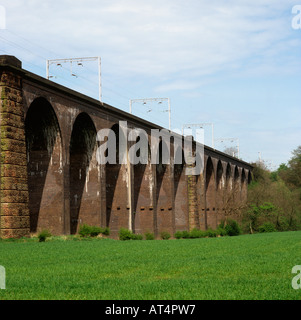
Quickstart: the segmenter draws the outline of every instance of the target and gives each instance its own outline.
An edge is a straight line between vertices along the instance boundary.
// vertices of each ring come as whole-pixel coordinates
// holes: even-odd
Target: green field
[[[295,265],[301,265],[301,231],[290,232],[248,235],[233,237],[176,240],[134,241],[121,241],[109,239],[67,240],[57,238],[41,243],[36,240],[0,241],[0,264],[6,268],[6,290],[0,290],[0,300],[22,300],[51,299],[67,300],[71,299],[124,300],[176,300],[229,300],[249,299],[254,300],[296,300],[301,298],[301,290],[294,290],[291,285],[293,276],[292,269]]]

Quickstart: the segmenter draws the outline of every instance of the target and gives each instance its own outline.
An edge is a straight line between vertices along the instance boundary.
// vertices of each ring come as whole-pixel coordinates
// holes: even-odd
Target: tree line
[[[253,163],[253,178],[251,183],[248,188],[248,197],[247,204],[242,210],[240,220],[245,233],[301,230],[301,146],[300,146],[292,152],[292,156],[287,164],[281,164],[276,171],[269,171],[263,162]]]

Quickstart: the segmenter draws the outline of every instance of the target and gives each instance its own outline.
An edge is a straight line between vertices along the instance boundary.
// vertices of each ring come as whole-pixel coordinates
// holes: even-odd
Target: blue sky
[[[247,162],[258,161],[260,151],[263,160],[273,169],[291,158],[291,151],[301,145],[301,29],[292,29],[293,6],[301,4],[301,0],[252,0],[207,1],[195,0],[148,0],[96,0],[74,1],[0,0],[0,5],[6,10],[6,30],[0,30],[0,54],[11,54],[23,61],[23,68],[46,77],[46,59],[102,56],[102,101],[128,112],[130,99],[149,98],[169,98],[171,102],[172,129],[181,130],[183,124],[196,123],[214,123],[214,139],[239,138],[240,157]],[[63,69],[52,65],[50,72],[54,81],[98,99],[97,64],[90,62],[81,67],[73,65],[72,71],[79,77],[71,77],[70,66],[66,64]],[[133,113],[168,128],[167,105],[150,103],[146,105],[135,103],[133,107]],[[216,141],[215,148],[222,150],[237,144],[226,140],[222,143]],[[211,146],[211,129],[208,125],[205,129],[205,143]]]

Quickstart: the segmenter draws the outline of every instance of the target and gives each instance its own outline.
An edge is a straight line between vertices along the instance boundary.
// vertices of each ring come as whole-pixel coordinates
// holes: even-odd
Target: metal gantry
[[[187,128],[191,129],[192,127],[203,128],[205,126],[211,126],[212,130],[212,147],[214,150],[214,124],[212,123],[199,123],[197,124],[184,124],[182,127],[182,135],[184,135],[184,129]]]
[[[237,147],[236,145],[237,151],[237,157],[238,159],[240,155],[240,151],[239,140],[238,138],[218,138],[220,139],[215,139],[215,141],[218,141],[223,143],[224,141],[228,141],[232,142],[236,141],[237,143]]]
[[[98,63],[98,68],[99,88],[99,97],[100,103],[102,100],[102,93],[101,74],[101,57],[83,57],[79,58],[74,58],[58,59],[46,60],[46,76],[48,80],[50,79],[49,70],[50,65],[54,64],[57,66],[62,66],[63,63],[70,63],[71,70],[71,74],[72,76],[76,76],[76,75],[72,73],[72,63],[77,63],[77,65],[82,65],[83,62],[93,61],[97,61]]]
[[[168,110],[166,110],[169,114],[169,130],[171,130],[171,108],[170,99],[168,98],[144,98],[142,99],[131,99],[129,102],[129,107],[131,115],[132,113],[132,107],[133,103],[141,103],[146,104],[149,102],[158,102],[159,104],[163,102],[168,102]]]

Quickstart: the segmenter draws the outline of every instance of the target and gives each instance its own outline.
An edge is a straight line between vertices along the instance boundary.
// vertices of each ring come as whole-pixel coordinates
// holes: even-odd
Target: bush
[[[211,238],[214,237],[217,237],[217,232],[215,230],[209,229],[208,229],[205,234],[207,234],[205,235]]]
[[[174,235],[175,238],[177,239],[181,239],[182,237],[182,231],[177,231]]]
[[[143,240],[143,236],[140,234],[132,234],[132,240]]]
[[[277,231],[274,224],[269,222],[267,222],[265,223],[259,227],[258,231],[261,233],[271,232],[275,232]]]
[[[183,231],[182,233],[182,237],[183,239],[187,239],[190,238],[190,233],[187,231]]]
[[[99,235],[99,234],[103,232],[103,229],[99,227],[95,226],[92,226],[90,231],[90,235],[91,237],[95,237]]]
[[[228,219],[227,221],[227,225],[225,227],[225,231],[228,236],[237,236],[241,234],[241,230],[238,224],[235,220]]]
[[[92,230],[91,226],[87,225],[88,224],[84,224],[80,226],[78,234],[79,232],[80,236],[85,237],[91,236],[90,235],[90,234]]]
[[[143,240],[143,236],[140,234],[133,234],[132,231],[129,230],[125,228],[121,228],[119,231],[119,239],[123,241],[130,240]]]
[[[194,239],[197,238],[204,238],[206,236],[206,232],[198,229],[193,229],[190,233],[190,238]]]
[[[154,240],[155,238],[154,234],[152,233],[145,233],[145,239],[148,240]]]
[[[119,231],[119,239],[123,241],[127,240],[131,240],[132,238],[132,232],[130,230],[123,228],[122,227]]]
[[[169,233],[165,231],[161,232],[160,236],[161,234],[161,239],[166,240],[170,239],[171,236],[170,233]]]
[[[38,234],[39,242],[45,242],[46,240],[46,238],[51,237],[51,233],[47,230],[44,230],[42,231]]]
[[[110,229],[107,227],[103,229],[103,228],[96,226],[90,226],[86,224],[84,224],[80,226],[79,231],[80,236],[85,237],[95,237],[99,235],[100,234],[109,235],[110,233]]]
[[[226,230],[224,228],[220,227],[216,230],[217,235],[222,236],[226,236],[227,234]]]
[[[199,238],[200,234],[199,230],[200,231],[201,230],[196,229],[192,229],[194,230],[190,231],[189,236],[189,238],[196,239],[194,238]]]
[[[291,228],[290,227],[288,220],[284,217],[279,217],[277,221],[275,226],[276,230],[281,231],[287,231]]]

